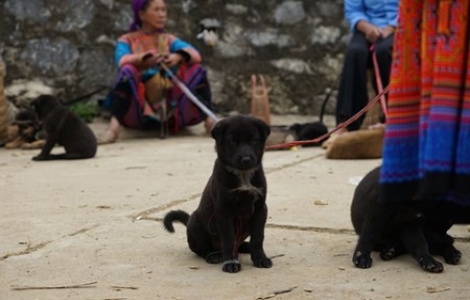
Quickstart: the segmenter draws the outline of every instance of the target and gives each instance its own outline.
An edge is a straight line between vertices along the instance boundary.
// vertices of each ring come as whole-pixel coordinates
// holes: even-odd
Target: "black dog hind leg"
[[[60,159],[68,160],[81,159],[92,158],[88,155],[84,155],[79,153],[64,153],[62,154],[49,154],[47,160],[62,160]]]
[[[207,263],[216,264],[222,262],[222,252],[218,249],[215,248],[211,235],[207,232],[205,224],[193,215],[189,219],[187,223],[187,238],[188,244],[190,249],[199,256],[205,259]]]
[[[361,233],[353,255],[353,259],[352,260],[355,266],[359,268],[371,268],[372,262],[371,253],[379,240],[385,226],[395,209],[394,209],[393,205],[381,204],[373,202],[371,205],[367,213]]]
[[[188,244],[190,249],[199,256],[205,259],[206,262],[210,264],[217,264],[223,261],[222,257],[222,253],[220,250],[213,247],[211,237],[201,232],[201,235],[196,235],[188,230]]]
[[[267,205],[260,206],[262,207],[257,207],[253,214],[251,231],[250,236],[250,248],[251,258],[255,267],[262,268],[268,268],[272,267],[272,263],[271,259],[267,257],[265,253],[263,248],[264,236],[264,231],[265,225],[267,218]],[[262,211],[255,211],[260,210]]]

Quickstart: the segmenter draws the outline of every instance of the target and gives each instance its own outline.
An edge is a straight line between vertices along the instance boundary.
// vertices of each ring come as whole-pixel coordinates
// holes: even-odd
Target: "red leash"
[[[312,140],[302,141],[295,141],[288,143],[279,144],[266,147],[266,150],[274,150],[279,149],[290,148],[296,146],[311,144],[317,143],[325,139],[338,130],[347,126],[356,120],[370,109],[376,102],[380,100],[381,105],[383,113],[387,118],[387,106],[385,94],[389,92],[389,86],[384,88],[380,76],[380,72],[375,50],[373,43],[369,49],[372,53],[372,57],[375,77],[378,93],[378,95],[371,101],[361,110],[345,122],[340,124],[335,128],[329,132],[319,137]]]
[[[381,80],[379,67],[375,50],[375,46],[376,45],[372,44],[369,49],[372,53],[372,58],[374,70],[374,72],[377,88],[379,95],[383,91],[383,87],[382,80]],[[387,117],[387,106],[385,94],[384,94],[380,97],[380,101],[383,113],[384,113],[385,117]]]
[[[269,150],[274,150],[294,147],[295,146],[311,144],[317,143],[325,139],[338,130],[347,126],[355,121],[365,113],[386,94],[389,90],[389,86],[387,86],[371,101],[362,109],[352,117],[329,132],[321,136],[311,140],[303,141],[296,141],[269,146],[264,149]]]

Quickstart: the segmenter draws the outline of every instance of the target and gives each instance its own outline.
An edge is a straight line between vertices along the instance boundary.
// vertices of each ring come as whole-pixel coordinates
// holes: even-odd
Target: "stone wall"
[[[348,38],[348,26],[343,20],[342,0],[304,0],[300,1],[286,0],[167,0],[169,19],[167,29],[197,47],[203,55],[204,64],[208,69],[217,111],[222,112],[233,110],[247,113],[251,73],[264,74],[268,84],[272,110],[276,113],[318,114],[325,93],[334,83],[340,73],[343,54]],[[115,40],[126,31],[131,19],[130,0],[0,0],[0,50],[8,70],[6,84],[12,86],[16,83],[35,83],[49,87],[51,91],[69,99],[88,93],[101,87],[111,87],[116,71],[113,61]],[[198,37],[200,20],[216,19],[220,24],[217,34],[219,38],[213,48],[206,46]],[[328,107],[328,111],[332,111],[334,104],[333,98]]]

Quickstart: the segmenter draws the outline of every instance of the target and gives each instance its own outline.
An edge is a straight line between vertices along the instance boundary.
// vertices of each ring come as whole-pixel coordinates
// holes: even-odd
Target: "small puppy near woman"
[[[434,273],[438,273],[444,270],[443,264],[434,259],[431,255],[438,255],[443,257],[446,263],[454,265],[459,263],[461,258],[461,252],[453,246],[454,239],[446,232],[455,224],[470,224],[470,208],[445,202],[433,202],[420,199],[407,199],[385,207],[378,205],[380,184],[380,167],[377,167],[367,174],[358,185],[355,191],[351,207],[351,217],[354,228],[360,238],[353,257],[353,262],[357,268],[370,268],[372,263],[371,250],[379,251],[381,259],[389,260],[406,253],[411,254],[423,270]],[[379,213],[381,209],[387,210],[385,214]],[[384,224],[379,224],[385,220]],[[377,236],[378,240],[373,239]]]
[[[223,119],[216,124],[211,131],[211,136],[215,139],[217,156],[211,176],[204,190],[199,206],[191,215],[181,210],[171,211],[165,215],[163,223],[168,232],[174,232],[173,222],[178,221],[187,226],[187,238],[190,249],[209,263],[214,264],[222,262],[222,268],[224,272],[235,273],[241,270],[238,253],[250,253],[254,266],[260,268],[269,268],[273,265],[271,259],[267,257],[263,249],[264,229],[267,218],[267,210],[266,199],[267,185],[262,165],[262,161],[266,140],[270,132],[269,126],[255,117],[239,115]],[[250,236],[250,242],[245,241]]]
[[[84,159],[94,157],[97,151],[97,141],[95,135],[85,122],[74,113],[68,110],[57,97],[50,95],[41,95],[30,103],[35,110],[39,118],[42,122],[47,135],[45,143],[41,150],[40,154],[32,159],[36,161],[62,159]],[[66,152],[62,154],[51,154],[52,149],[57,144],[62,145]]]

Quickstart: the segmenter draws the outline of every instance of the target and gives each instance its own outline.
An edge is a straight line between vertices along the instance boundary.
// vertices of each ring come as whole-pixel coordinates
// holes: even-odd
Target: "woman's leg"
[[[367,86],[367,69],[369,58],[369,43],[365,38],[364,34],[359,32],[355,32],[352,37],[347,48],[342,72],[340,82],[337,100],[336,115],[336,120],[337,124],[341,124],[362,109],[368,103]],[[359,129],[363,121],[364,117],[362,117],[348,126],[348,130],[355,130]]]
[[[389,84],[391,71],[393,44],[394,34],[390,34],[387,38],[383,39],[377,41],[375,47],[375,51],[377,59],[380,72],[380,75],[383,87],[385,87]]]
[[[115,88],[112,92],[111,105],[111,118],[107,129],[102,135],[98,137],[98,143],[103,144],[112,143],[116,141],[119,136],[120,129],[120,125],[123,119],[129,108],[131,101],[131,91],[129,86],[127,82],[119,82]]]
[[[112,115],[107,129],[104,133],[99,136],[98,137],[98,144],[106,144],[113,143],[118,139],[120,130],[120,124],[116,117]]]
[[[214,125],[215,121],[208,116],[190,100],[188,96],[183,94],[179,89],[172,89],[171,95],[170,97],[172,102],[178,106],[178,109],[175,115],[176,116],[172,131],[175,133],[181,128],[187,126],[198,124],[203,120],[206,131],[208,134]],[[190,67],[185,69],[185,72],[180,72],[178,75],[186,86],[200,101],[204,106],[210,110],[212,110],[212,97],[210,85],[206,70],[199,65],[193,65]]]

